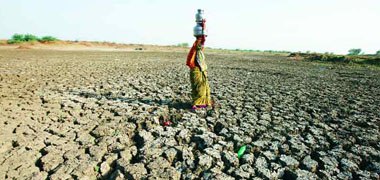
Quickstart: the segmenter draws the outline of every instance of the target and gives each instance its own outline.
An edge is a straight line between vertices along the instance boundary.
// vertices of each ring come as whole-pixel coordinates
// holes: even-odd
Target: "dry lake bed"
[[[195,112],[190,110],[190,90],[189,69],[185,65],[186,52],[155,52],[141,51],[119,52],[91,51],[69,51],[0,49],[0,179],[56,180],[73,179],[87,180],[102,179],[190,179],[220,180],[237,179],[341,179],[379,179],[380,169],[380,71],[333,65],[324,66],[313,63],[293,60],[285,56],[264,54],[206,52],[206,60],[209,65],[209,79],[213,99],[216,103],[215,108]],[[238,159],[237,152],[243,146],[247,147],[244,154]],[[172,123],[168,126],[162,125],[167,121]]]

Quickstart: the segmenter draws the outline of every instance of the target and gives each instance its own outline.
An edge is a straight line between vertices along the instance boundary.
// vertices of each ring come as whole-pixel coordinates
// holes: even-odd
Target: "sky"
[[[332,52],[338,54],[346,54],[350,48],[361,48],[366,54],[374,53],[380,49],[380,0],[249,0],[120,0],[0,0],[0,39],[8,39],[15,33],[32,34],[39,36],[50,35],[65,40],[107,41],[121,43],[165,45],[175,45],[179,43],[187,43],[192,44],[194,40],[192,30],[195,25],[195,14],[199,8],[204,9],[207,22],[206,23],[209,35],[206,42],[206,47],[236,49],[275,50],[323,52]]]

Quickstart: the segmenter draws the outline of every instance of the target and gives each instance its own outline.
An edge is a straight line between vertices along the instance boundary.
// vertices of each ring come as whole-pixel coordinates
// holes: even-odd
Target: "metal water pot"
[[[193,35],[195,36],[199,36],[206,35],[209,33],[207,33],[207,29],[202,29],[204,28],[200,25],[202,24],[196,23],[198,24],[194,27],[193,31]]]
[[[196,17],[196,23],[197,23],[195,27],[193,29],[193,34],[194,36],[198,36],[207,35],[207,29],[203,29],[202,25],[202,21],[205,20],[204,14],[204,10],[200,9],[198,9],[198,12],[195,17]]]
[[[203,22],[201,21],[204,20],[204,10],[200,9],[198,9],[198,13],[195,15],[196,19],[197,24],[198,23],[199,23]]]

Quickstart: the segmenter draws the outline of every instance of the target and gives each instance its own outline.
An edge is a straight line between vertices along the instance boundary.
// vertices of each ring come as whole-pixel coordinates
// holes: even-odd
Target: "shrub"
[[[12,39],[10,39],[6,42],[9,44],[25,42],[29,42],[38,41],[43,42],[50,41],[54,41],[58,40],[57,38],[50,36],[45,36],[41,38],[38,38],[37,36],[30,34],[24,34],[26,35],[18,34],[14,34],[12,37]]]
[[[354,49],[350,49],[348,55],[359,55],[361,51],[361,49],[359,48],[355,49],[354,47]]]
[[[336,62],[348,62],[351,60],[345,57],[346,56],[334,55],[330,55],[329,57],[328,55],[327,61]]]
[[[50,36],[45,36],[43,37],[38,41],[44,42],[51,41],[56,41],[57,39],[57,38]]]
[[[23,41],[29,42],[34,41],[40,40],[37,38],[39,37],[29,34],[27,34],[23,36]]]
[[[306,58],[310,60],[322,61],[331,62],[349,62],[352,60],[344,56],[340,55],[336,55],[322,54],[312,54],[310,55],[306,55]]]
[[[11,39],[7,40],[7,43],[10,44],[18,43],[23,42],[23,41]]]

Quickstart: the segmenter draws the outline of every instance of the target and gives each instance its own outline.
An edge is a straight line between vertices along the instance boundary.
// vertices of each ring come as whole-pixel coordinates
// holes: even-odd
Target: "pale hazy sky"
[[[0,39],[10,38],[14,33],[30,33],[38,36],[51,35],[63,40],[82,40],[107,41],[129,43],[172,45],[184,42],[193,43],[192,29],[195,24],[195,13],[198,8],[204,9],[207,20],[209,36],[206,42],[206,46],[217,48],[272,50],[331,52],[345,54],[351,48],[360,48],[366,53],[374,53],[380,49],[380,0],[241,0],[191,0],[186,1],[178,0],[63,0],[0,0]]]

